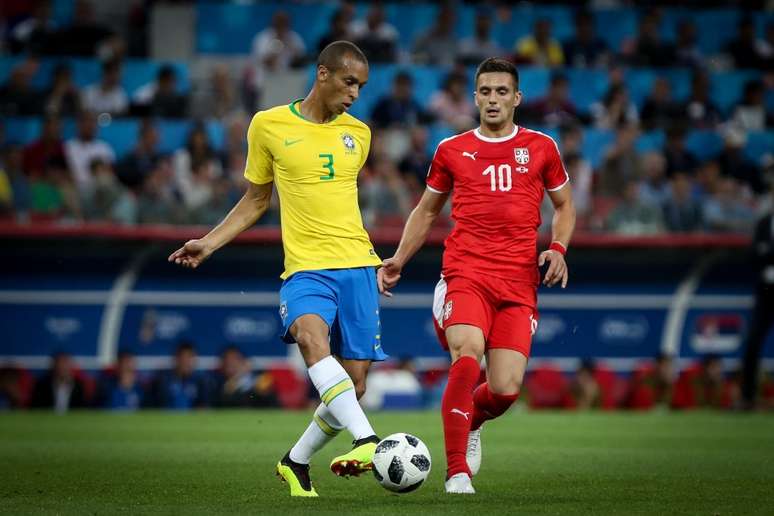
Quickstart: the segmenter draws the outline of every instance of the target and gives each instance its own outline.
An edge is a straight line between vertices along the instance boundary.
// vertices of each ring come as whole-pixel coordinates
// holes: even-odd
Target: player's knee
[[[328,348],[327,342],[322,338],[311,331],[302,328],[297,330],[294,334],[294,338],[298,344],[303,356],[309,361],[316,362],[330,354]]]
[[[456,359],[464,356],[468,356],[480,360],[483,353],[483,347],[471,339],[455,339],[449,341],[449,346],[453,359]]]
[[[493,393],[500,395],[515,395],[519,394],[521,390],[522,382],[519,378],[512,377],[506,378],[490,378],[488,381],[489,390]]]

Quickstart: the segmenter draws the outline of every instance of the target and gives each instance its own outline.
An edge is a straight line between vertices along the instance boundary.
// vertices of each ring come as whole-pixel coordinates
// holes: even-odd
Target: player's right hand
[[[393,257],[384,260],[381,267],[377,270],[377,282],[380,293],[388,297],[392,297],[392,293],[388,290],[396,286],[401,276],[402,264]]]
[[[182,266],[188,268],[195,269],[212,254],[212,250],[200,239],[194,239],[187,242],[181,248],[174,252],[168,257],[168,261]]]

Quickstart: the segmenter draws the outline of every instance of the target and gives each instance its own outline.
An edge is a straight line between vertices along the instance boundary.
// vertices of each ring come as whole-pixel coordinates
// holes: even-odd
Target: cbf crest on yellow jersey
[[[306,270],[337,269],[379,265],[381,261],[377,256],[363,225],[358,203],[357,177],[367,157],[370,146],[370,130],[367,125],[345,112],[327,123],[314,123],[301,116],[299,107],[301,99],[290,104],[259,112],[253,118],[248,130],[248,153],[245,177],[254,184],[275,183],[280,201],[281,228],[285,259],[285,270],[281,276],[283,280],[296,272]]]

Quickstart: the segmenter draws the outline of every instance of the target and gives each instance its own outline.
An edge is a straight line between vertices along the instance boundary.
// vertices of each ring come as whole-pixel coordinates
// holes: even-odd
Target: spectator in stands
[[[594,377],[594,363],[590,360],[584,360],[581,364],[570,387],[571,394],[574,400],[576,409],[585,410],[595,408],[601,405],[601,395],[600,388]]]
[[[23,165],[26,173],[30,176],[36,176],[42,174],[47,164],[53,160],[60,160],[64,162],[65,158],[63,142],[61,136],[61,124],[59,118],[54,116],[47,116],[43,121],[40,137],[31,143],[25,148]]]
[[[13,68],[7,81],[0,89],[0,114],[7,116],[28,116],[42,113],[43,107],[40,101],[40,94],[31,85],[32,79],[39,69],[39,62],[34,59],[28,59]]]
[[[185,205],[188,210],[195,210],[207,203],[212,195],[211,182],[222,175],[222,168],[220,162],[203,125],[197,124],[191,130],[186,146],[176,151],[173,157],[174,176],[175,186],[179,192]]]
[[[492,23],[492,17],[491,12],[487,9],[482,7],[476,12],[474,35],[460,41],[458,49],[458,57],[465,65],[477,65],[486,58],[502,56],[506,53],[496,42],[491,35]]]
[[[678,171],[687,173],[693,176],[699,164],[698,160],[694,154],[686,148],[685,139],[686,136],[684,127],[680,124],[674,124],[667,129],[666,134],[666,141],[664,151],[667,163],[667,176],[671,178],[674,173]]]
[[[45,107],[45,112],[50,115],[61,116],[74,116],[79,112],[81,102],[78,90],[72,79],[72,74],[69,66],[60,63],[55,68],[53,74],[52,85],[50,89],[46,94]]]
[[[225,177],[218,177],[209,182],[209,195],[204,202],[196,206],[188,212],[186,222],[192,224],[207,225],[209,226],[217,224],[223,219],[233,206],[238,197],[237,193],[242,194],[244,190],[235,191],[232,187],[231,181]],[[274,225],[278,225],[278,219],[272,219]],[[197,172],[197,174],[206,176],[207,172]],[[209,164],[204,164],[203,168],[207,168]]]
[[[538,19],[535,23],[533,30],[533,34],[525,36],[517,41],[514,48],[516,61],[540,66],[551,67],[558,67],[563,65],[565,61],[564,54],[560,43],[551,36],[551,22],[547,19]]]
[[[318,44],[317,55],[327,46],[331,43],[341,40],[349,40],[353,39],[349,28],[353,11],[345,6],[340,7],[331,17],[329,28],[327,33],[323,35]],[[348,7],[352,4],[346,4]]]
[[[774,124],[774,119],[767,111],[765,103],[765,91],[764,84],[759,80],[751,80],[746,83],[744,89],[743,99],[735,108],[731,120],[734,125],[745,132],[758,131],[762,131]]]
[[[232,117],[241,115],[243,111],[242,103],[229,73],[228,67],[224,64],[216,64],[212,69],[209,82],[195,91],[190,107],[194,118],[199,120],[213,118],[223,121]]]
[[[635,143],[639,133],[636,124],[624,124],[617,128],[614,143],[606,150],[603,164],[600,170],[596,193],[603,196],[613,198],[619,196],[627,183],[638,181],[642,177],[640,157],[635,148]]]
[[[609,88],[602,101],[593,103],[590,108],[593,124],[596,128],[603,129],[613,129],[622,125],[635,125],[639,123],[639,115],[636,107],[629,97],[628,91],[624,85],[618,84],[614,84]]]
[[[639,185],[639,195],[641,200],[645,203],[654,206],[662,206],[667,200],[669,196],[669,185],[666,179],[666,162],[664,157],[661,153],[653,151],[643,154],[640,161],[642,178]]]
[[[669,186],[671,186],[669,196],[663,204],[664,219],[667,230],[673,232],[692,232],[701,231],[704,225],[703,220],[702,206],[698,199],[694,196],[693,185],[690,178],[687,174],[676,172],[673,176]]]
[[[399,168],[401,174],[408,187],[415,196],[421,195],[425,188],[425,181],[432,159],[428,154],[427,150],[428,140],[428,131],[426,127],[417,125],[411,128],[410,148],[403,159],[400,161]]]
[[[549,88],[545,96],[528,103],[521,112],[520,117],[523,123],[531,123],[542,126],[557,127],[578,121],[578,114],[576,109],[569,97],[569,81],[565,75],[557,73],[551,76]]]
[[[155,407],[182,410],[207,407],[209,403],[210,392],[206,376],[196,371],[196,363],[197,357],[195,347],[190,342],[183,342],[177,347],[174,357],[174,364],[172,369],[158,374],[152,385],[152,393]]]
[[[591,193],[591,188],[593,176],[593,171],[587,161],[579,153],[563,153],[563,159],[568,175],[573,186],[573,200],[576,211],[576,216],[578,220],[578,226],[585,226],[591,213],[592,200]]]
[[[177,76],[174,68],[170,65],[164,65],[159,69],[156,80],[143,86],[134,94],[132,112],[138,115],[148,115],[169,118],[183,118],[186,114],[188,100],[186,96],[178,92]]]
[[[682,107],[672,100],[671,86],[668,80],[663,77],[657,77],[654,82],[651,93],[644,103],[641,114],[642,126],[644,130],[649,131],[658,129],[662,131],[681,118]]]
[[[674,65],[675,53],[673,46],[661,40],[659,29],[660,18],[657,11],[653,10],[642,16],[636,38],[625,43],[622,52],[628,62],[632,65],[646,67],[665,67]]]
[[[453,65],[458,52],[458,40],[453,32],[456,19],[454,5],[449,1],[443,2],[435,19],[435,24],[419,37],[414,44],[413,51],[413,63],[437,66],[449,67]]]
[[[55,26],[51,18],[51,1],[39,1],[31,3],[31,15],[12,26],[8,25],[8,48],[12,54],[24,53],[38,55],[45,54],[55,32]],[[13,18],[9,16],[9,21]]]
[[[91,112],[83,111],[78,118],[77,135],[73,138],[66,141],[64,148],[68,166],[72,174],[78,189],[82,195],[91,188],[93,177],[90,163],[97,158],[111,164],[115,162],[115,154],[112,148],[104,141],[97,139],[97,123],[96,116]]]
[[[88,405],[85,385],[76,372],[71,356],[63,352],[57,352],[51,357],[51,369],[36,381],[31,401],[31,407],[53,409],[57,412],[62,413],[72,409],[83,408]]]
[[[159,138],[158,131],[150,119],[144,119],[141,124],[138,133],[138,141],[136,147],[120,161],[117,168],[118,172],[118,176],[122,183],[131,189],[138,189],[154,167],[159,156],[158,148]]]
[[[655,206],[644,203],[639,197],[638,183],[631,181],[624,186],[622,199],[609,215],[607,221],[608,230],[620,234],[640,236],[657,234],[663,231],[664,225],[660,207]]]
[[[677,32],[675,48],[675,65],[693,68],[703,68],[705,65],[705,58],[697,42],[696,31],[696,27],[694,23],[688,19],[681,19],[677,26]]]
[[[128,224],[134,224],[137,219],[137,200],[118,179],[111,163],[100,159],[94,159],[90,164],[90,169],[92,185],[82,196],[82,201],[85,217],[90,220]]]
[[[726,388],[726,380],[723,368],[723,363],[719,356],[715,355],[707,355],[702,360],[700,371],[696,381],[693,386],[695,390],[697,406],[711,408],[728,408],[728,400],[725,399],[727,395]]]
[[[138,222],[142,224],[172,224],[182,222],[184,218],[184,208],[175,197],[173,187],[173,181],[174,173],[169,156],[161,156],[156,159],[147,176],[143,178],[142,187],[138,196],[137,207]]]
[[[563,50],[566,64],[573,67],[578,68],[604,67],[610,62],[610,52],[605,42],[595,34],[593,16],[589,11],[581,10],[575,14],[575,36],[564,44]]]
[[[278,407],[278,401],[274,392],[271,375],[263,374],[256,376],[252,374],[249,362],[244,356],[240,349],[235,346],[229,346],[221,354],[221,364],[215,377],[214,400],[214,405],[221,408],[234,407]]]
[[[744,149],[747,139],[746,133],[738,127],[732,124],[727,126],[723,132],[724,142],[723,150],[717,159],[721,171],[724,176],[732,177],[739,181],[743,187],[751,189],[757,193],[763,193],[765,190],[765,182],[760,170],[756,165],[748,160],[744,153]]]
[[[359,189],[359,203],[363,216],[363,222],[368,227],[373,227],[380,224],[398,226],[402,225],[412,208],[412,200],[400,173],[392,160],[383,155],[375,154],[369,161],[363,182]]]
[[[129,107],[129,100],[125,90],[121,85],[121,63],[116,60],[106,62],[102,64],[102,75],[100,82],[86,87],[83,94],[83,109],[96,113],[107,113],[114,116],[121,116],[127,114]]]
[[[5,148],[2,163],[2,170],[10,188],[11,214],[20,222],[27,222],[31,208],[31,194],[29,181],[23,169],[23,153],[21,147],[17,145],[10,145]]]
[[[736,68],[749,69],[763,68],[767,61],[761,51],[762,46],[756,38],[755,20],[752,16],[748,15],[740,19],[738,27],[737,37],[727,45],[726,50],[729,55],[732,59]]]
[[[586,222],[586,218],[590,216],[592,205],[592,188],[594,172],[589,161],[583,157],[583,127],[576,123],[560,126],[560,134],[561,153],[573,187],[573,198],[577,216],[581,226]]]
[[[766,26],[765,33],[765,39],[756,41],[759,53],[764,60],[764,70],[771,70],[774,63],[774,21],[770,21]]]
[[[32,177],[30,183],[31,214],[41,219],[55,219],[59,218],[72,219],[81,219],[80,199],[76,188],[73,183],[65,162],[62,158],[57,157],[47,160],[42,172]]]
[[[395,27],[386,21],[386,15],[383,5],[379,2],[372,4],[364,20],[357,20],[352,23],[351,31],[354,42],[363,52],[371,63],[392,63],[397,61],[397,57],[399,33]]]
[[[115,410],[134,411],[142,407],[145,403],[145,392],[139,381],[136,366],[136,360],[133,354],[124,351],[118,354],[115,370],[110,374],[104,375],[98,386],[98,406],[108,409]]]
[[[704,201],[703,216],[708,230],[719,232],[749,232],[755,220],[754,211],[742,199],[739,183],[733,177],[722,177],[716,193]]]
[[[393,88],[390,94],[379,99],[375,105],[371,114],[371,120],[376,128],[401,128],[414,125],[428,121],[429,117],[420,104],[414,99],[413,90],[413,79],[408,72],[402,71],[397,73],[393,81]]]
[[[714,128],[723,120],[720,111],[710,99],[710,77],[706,72],[696,70],[693,75],[691,82],[691,90],[688,100],[684,103],[685,109],[681,117],[694,128]]]
[[[449,74],[442,89],[434,93],[430,101],[430,110],[437,120],[441,121],[451,128],[456,132],[463,132],[475,127],[478,112],[468,88],[468,81],[464,75],[456,74]]]
[[[291,29],[289,16],[286,11],[278,10],[273,16],[271,26],[258,33],[253,40],[252,49],[253,72],[252,74],[251,89],[256,101],[253,105],[259,105],[264,82],[273,74],[281,73],[303,64],[306,53],[305,45],[300,35]]]
[[[112,37],[114,33],[107,27],[95,21],[93,5],[87,0],[77,0],[73,12],[73,20],[70,26],[56,32],[48,41],[45,52],[50,55],[73,56],[93,56],[97,55],[100,44]]]
[[[388,363],[383,363],[368,375],[366,392],[360,400],[364,408],[372,410],[387,409],[416,409],[421,408],[422,400],[422,386],[417,377],[415,368],[410,357],[403,357],[393,366]]]

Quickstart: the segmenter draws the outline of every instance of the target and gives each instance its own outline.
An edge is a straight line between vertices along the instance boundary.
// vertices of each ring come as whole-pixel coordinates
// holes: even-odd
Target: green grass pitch
[[[433,412],[371,414],[372,422],[382,436],[399,430],[416,434],[429,445],[434,465],[427,483],[414,493],[399,496],[383,490],[370,475],[348,480],[334,477],[327,469],[329,459],[350,447],[348,436],[341,435],[318,455],[311,469],[320,498],[315,500],[290,499],[285,486],[274,476],[274,466],[308,422],[311,414],[275,411],[117,414],[105,413],[76,413],[63,416],[40,413],[0,414],[0,513],[9,514],[219,514],[464,514],[474,516],[497,514],[774,514],[774,416],[721,413],[539,413],[516,410],[483,428],[484,459],[480,474],[473,480],[478,493],[473,496],[450,496],[442,492],[445,466],[439,413]]]

